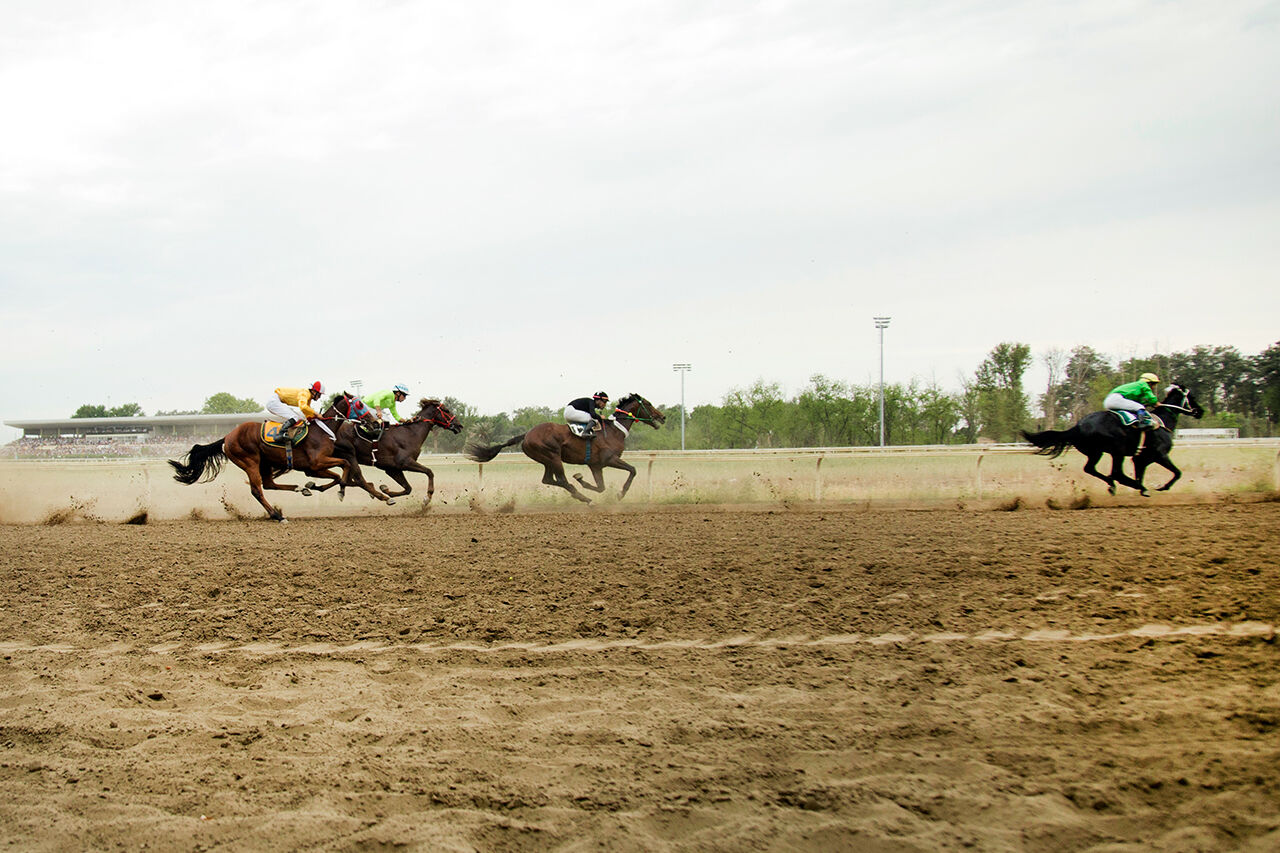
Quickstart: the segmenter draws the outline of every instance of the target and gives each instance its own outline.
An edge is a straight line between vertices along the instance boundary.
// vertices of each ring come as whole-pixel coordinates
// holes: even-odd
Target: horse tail
[[[1076,427],[1064,431],[1056,430],[1047,430],[1035,433],[1030,433],[1024,430],[1021,431],[1022,437],[1037,448],[1036,454],[1055,458],[1074,445],[1076,437]]]
[[[208,482],[213,480],[220,471],[226,457],[224,449],[225,438],[206,445],[194,445],[182,462],[167,460],[175,471],[174,479],[181,483],[189,485],[199,482]]]
[[[500,451],[522,441],[527,433],[515,436],[503,443],[489,446],[469,445],[464,449],[464,455],[473,461],[482,463],[490,461],[496,457]]]

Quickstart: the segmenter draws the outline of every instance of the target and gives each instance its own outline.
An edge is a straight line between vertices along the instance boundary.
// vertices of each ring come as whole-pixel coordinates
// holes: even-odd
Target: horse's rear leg
[[[590,503],[591,499],[576,489],[566,476],[563,465],[557,461],[544,463],[544,476],[542,480],[544,484],[556,486],[564,489],[579,501]]]
[[[268,476],[264,479],[262,466],[245,465],[241,466],[248,476],[251,492],[257,501],[264,507],[270,519],[282,522],[286,522],[283,512],[269,503],[265,497],[264,488],[280,488]]]
[[[1116,482],[1128,486],[1145,494],[1142,484],[1137,480],[1129,477],[1123,471],[1123,465],[1126,457],[1118,454],[1111,454],[1113,463],[1110,477]],[[1110,491],[1115,494],[1114,484]]]
[[[383,486],[383,491],[389,495],[396,496],[407,495],[412,491],[412,487],[404,474],[405,470],[426,475],[428,479],[427,494],[424,500],[424,504],[430,504],[434,493],[434,475],[432,470],[414,460],[409,460],[402,463],[397,463],[398,467],[382,469],[398,483],[402,486],[403,491],[394,495]]]
[[[1098,453],[1089,455],[1083,469],[1085,473],[1089,474],[1107,483],[1109,493],[1115,495],[1115,483],[1112,478],[1099,472],[1096,467],[1097,463],[1101,460],[1103,453]]]

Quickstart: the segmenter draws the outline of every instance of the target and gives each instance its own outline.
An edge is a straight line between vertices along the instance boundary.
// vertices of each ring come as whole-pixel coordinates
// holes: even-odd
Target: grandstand
[[[22,437],[0,448],[0,458],[48,458],[162,456],[187,451],[193,443],[207,443],[223,436],[238,424],[248,421],[261,421],[270,417],[266,411],[256,413],[171,415],[148,417],[108,417],[5,421],[3,425],[23,431]]]

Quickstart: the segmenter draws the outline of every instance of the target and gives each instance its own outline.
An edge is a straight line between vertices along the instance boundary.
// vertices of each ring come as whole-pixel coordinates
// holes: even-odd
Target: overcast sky
[[[1251,0],[1036,2],[742,2],[84,2],[6,0],[0,38],[0,385],[0,418],[66,417],[84,402],[193,410],[217,390],[263,401],[275,386],[322,380],[333,391],[361,378],[367,391],[405,381],[415,395],[454,396],[487,413],[563,402],[599,389],[679,403],[681,382],[671,363],[692,362],[685,395],[690,408],[762,379],[797,394],[815,373],[860,384],[878,379],[877,314],[893,317],[884,339],[886,382],[934,381],[954,391],[1000,341],[1027,342],[1037,360],[1048,349],[1088,344],[1111,358],[1228,344],[1251,356],[1280,339],[1280,3]],[[1042,391],[1040,368],[1028,373],[1028,392]]]

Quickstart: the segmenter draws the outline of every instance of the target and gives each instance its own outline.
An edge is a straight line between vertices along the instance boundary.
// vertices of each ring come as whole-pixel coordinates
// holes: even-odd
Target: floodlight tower
[[[891,318],[886,316],[873,318],[875,327],[879,332],[879,430],[880,446],[885,447],[884,404],[884,331],[889,325]]]
[[[691,369],[691,363],[673,363],[673,370],[679,372],[681,376],[681,451],[685,451],[685,376]]]

